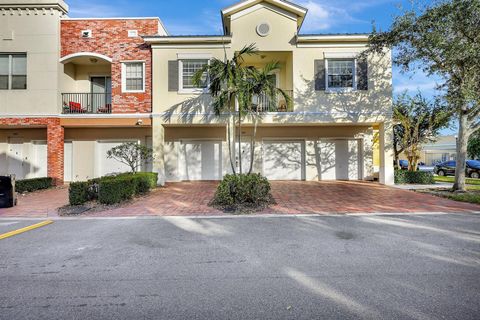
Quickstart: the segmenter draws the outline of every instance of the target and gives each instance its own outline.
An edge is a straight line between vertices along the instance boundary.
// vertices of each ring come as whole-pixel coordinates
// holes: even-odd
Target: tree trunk
[[[231,114],[228,119],[227,125],[227,140],[229,156],[230,163],[232,171],[233,174],[236,175],[236,171],[232,152],[232,145],[234,142],[231,137],[235,134],[234,131],[232,136],[232,127],[233,129],[235,127],[234,118]],[[232,124],[233,121],[233,126]]]
[[[455,176],[455,182],[453,186],[453,191],[466,192],[465,181],[466,159],[468,141],[469,137],[468,118],[468,114],[462,109],[459,114],[459,127],[456,150],[457,149],[456,169]]]
[[[252,173],[254,161],[255,151],[256,134],[257,128],[257,120],[256,116],[258,115],[254,115],[252,120],[254,124],[253,135],[252,133],[251,144],[251,149],[250,154],[251,152],[250,162],[250,166],[248,174],[250,174]]]
[[[241,112],[239,107],[238,116],[239,114],[238,125],[238,146],[239,164],[239,173],[242,174],[242,157],[241,140],[242,134],[241,129],[241,120],[242,122],[241,116]]]
[[[394,158],[396,169],[400,169],[400,164],[399,153],[395,152],[394,154]]]

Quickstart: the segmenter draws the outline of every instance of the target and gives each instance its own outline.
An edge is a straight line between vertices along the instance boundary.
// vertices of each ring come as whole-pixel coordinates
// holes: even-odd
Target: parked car
[[[408,161],[406,160],[399,160],[399,164],[401,169],[403,170],[407,170],[408,168]]]
[[[436,165],[434,169],[434,173],[440,176],[455,175],[456,165],[456,161],[447,161]],[[466,176],[473,178],[480,178],[480,161],[476,160],[467,160],[466,163]]]
[[[399,160],[399,163],[401,170],[408,170],[409,164],[408,160]],[[419,165],[421,165],[420,162],[417,166],[417,170],[419,169]],[[396,166],[396,164],[393,165]]]

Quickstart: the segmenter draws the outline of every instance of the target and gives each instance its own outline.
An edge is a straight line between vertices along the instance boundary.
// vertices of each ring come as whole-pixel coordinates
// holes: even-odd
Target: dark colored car
[[[434,169],[434,173],[440,176],[455,175],[456,165],[456,161],[447,161],[436,165]],[[467,160],[466,163],[466,176],[473,178],[480,178],[480,161],[476,160]]]

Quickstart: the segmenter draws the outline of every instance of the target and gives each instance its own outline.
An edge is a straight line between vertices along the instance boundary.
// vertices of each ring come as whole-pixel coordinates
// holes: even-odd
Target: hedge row
[[[18,180],[15,182],[15,186],[16,192],[20,193],[37,191],[38,190],[47,189],[53,186],[53,179],[49,177],[44,177],[46,178],[36,178],[32,179]]]
[[[70,184],[69,191],[69,199],[70,205],[80,205],[92,200],[97,200],[103,204],[113,204],[133,198],[135,196],[147,193],[152,189],[156,187],[157,183],[158,173],[153,173],[142,172],[134,174],[122,174],[114,176],[108,176],[94,179],[84,182],[75,182]]]
[[[395,170],[395,176],[394,176],[396,185],[397,184],[434,184],[435,182],[433,173],[424,171],[415,171],[399,170]]]

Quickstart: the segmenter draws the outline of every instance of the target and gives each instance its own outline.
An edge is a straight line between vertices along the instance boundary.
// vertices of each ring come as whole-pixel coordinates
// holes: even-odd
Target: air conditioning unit
[[[82,30],[81,33],[81,37],[84,38],[91,38],[92,36],[92,31],[90,30]]]

